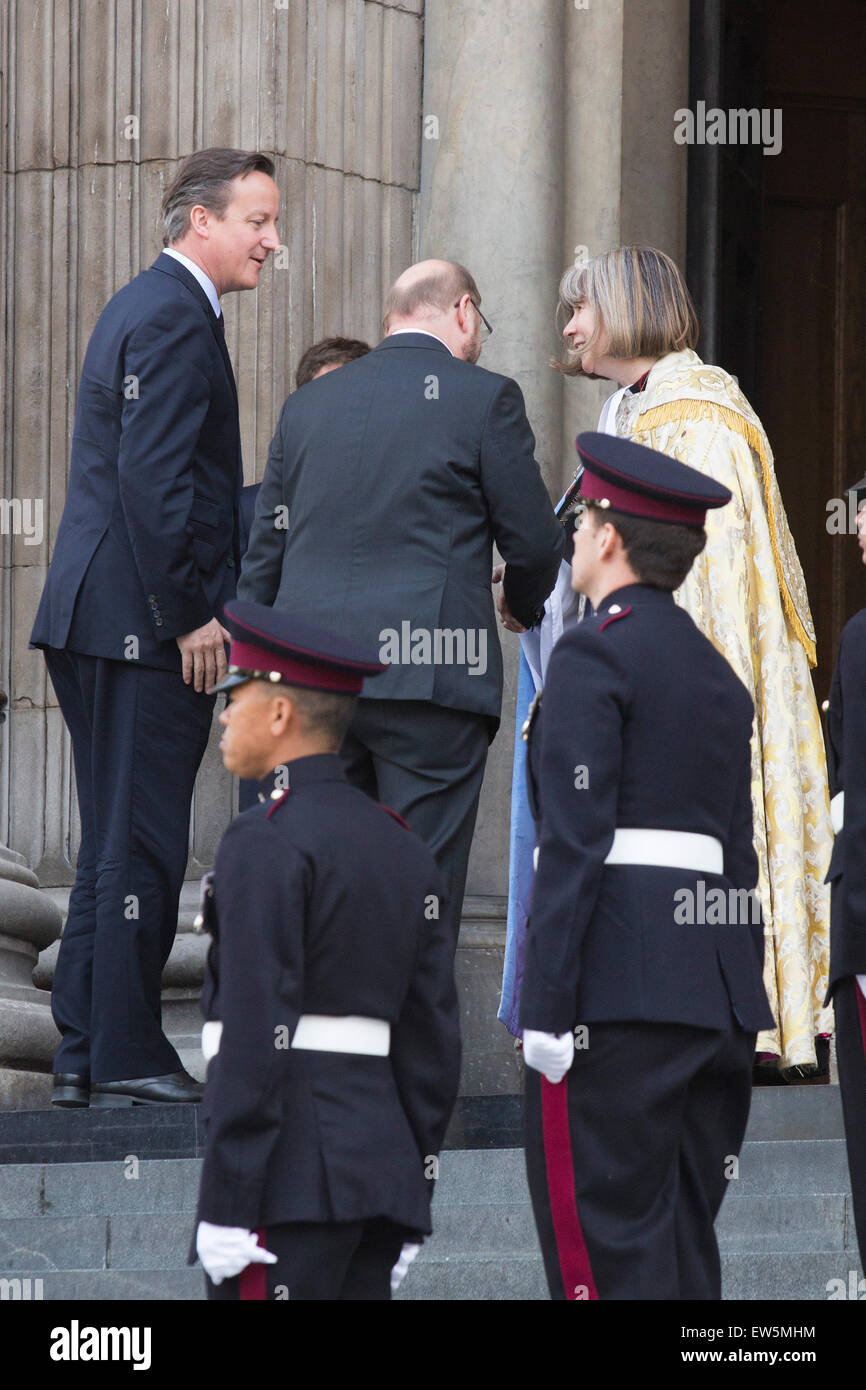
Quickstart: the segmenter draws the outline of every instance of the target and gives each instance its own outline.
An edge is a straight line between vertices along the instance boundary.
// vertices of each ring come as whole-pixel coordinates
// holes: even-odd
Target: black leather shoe
[[[51,1099],[51,1104],[66,1108],[88,1107],[90,1098],[90,1077],[84,1074],[58,1073],[53,1076],[54,1084]]]
[[[202,1098],[204,1087],[184,1070],[163,1076],[104,1082],[94,1082],[91,1087],[90,1100],[91,1107],[110,1107],[170,1103],[198,1103]]]

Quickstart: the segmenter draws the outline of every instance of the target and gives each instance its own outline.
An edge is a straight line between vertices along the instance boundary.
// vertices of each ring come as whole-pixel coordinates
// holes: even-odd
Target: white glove
[[[410,1265],[416,1257],[421,1248],[420,1244],[406,1243],[402,1247],[400,1255],[391,1272],[390,1281],[392,1293],[396,1291],[403,1280]]]
[[[224,1226],[201,1221],[198,1226],[196,1237],[196,1250],[202,1265],[213,1283],[218,1286],[223,1280],[237,1276],[251,1263],[277,1263],[277,1256],[258,1245],[256,1236],[248,1229]]]
[[[574,1038],[572,1032],[557,1035],[531,1030],[524,1030],[523,1039],[524,1058],[527,1065],[542,1073],[551,1084],[559,1084],[571,1066],[574,1055]]]

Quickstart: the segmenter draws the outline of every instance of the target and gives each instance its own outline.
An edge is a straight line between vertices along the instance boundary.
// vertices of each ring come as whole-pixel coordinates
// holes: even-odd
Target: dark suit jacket
[[[553,650],[539,714],[530,736],[529,764],[532,813],[540,816],[540,848],[530,917],[520,1016],[522,1027],[561,1034],[579,1023],[610,1021],[666,1022],[727,1028],[732,1010],[744,1030],[772,1027],[773,1020],[762,983],[763,931],[757,899],[731,898],[730,891],[752,890],[757,882],[757,861],[753,846],[750,743],[754,707],[749,694],[727,662],[668,593],[643,585],[630,585],[606,597],[596,614],[565,634]],[[723,845],[722,875],[680,868],[604,865],[618,827],[688,831],[716,837]]]
[[[841,635],[826,717],[828,765],[831,797],[844,790],[844,825],[836,838],[826,881],[831,883],[831,939],[828,1002],[838,981],[848,976],[866,973],[866,609],[862,609],[846,624]]]
[[[251,531],[254,519],[257,500],[262,484],[252,484],[242,487],[239,501],[238,522],[238,546],[242,562],[248,548]]]
[[[233,595],[239,564],[236,536],[237,504],[242,478],[236,389],[223,333],[205,293],[184,266],[162,253],[154,264],[112,297],[96,324],[86,352],[78,396],[66,503],[30,643],[105,657],[130,659],[129,637],[138,638],[138,660],[145,665],[180,671],[180,654],[174,639],[221,615],[222,605]]]
[[[197,1220],[253,1228],[291,1221],[339,1222],[381,1217],[429,1233],[433,1167],[457,1093],[460,1060],[459,1017],[442,877],[432,855],[407,827],[346,780],[338,755],[315,755],[288,764],[289,790],[282,801],[253,807],[232,821],[219,847],[206,922],[213,935],[201,1004],[206,1017],[224,1023],[220,1051],[209,1065],[202,1111],[208,1127]],[[391,1022],[390,1057],[293,1050],[288,1046],[301,1014],[373,1017]]]
[[[500,717],[502,661],[490,581],[494,540],[507,563],[505,595],[516,618],[530,626],[553,585],[560,561],[561,533],[534,458],[534,441],[517,383],[456,358],[434,337],[413,333],[388,337],[372,352],[312,382],[286,399],[272,444],[239,586],[240,597],[302,614],[309,620],[380,650],[391,632],[399,647],[398,660],[375,682],[375,698],[419,700]],[[394,661],[394,643],[382,658]]]

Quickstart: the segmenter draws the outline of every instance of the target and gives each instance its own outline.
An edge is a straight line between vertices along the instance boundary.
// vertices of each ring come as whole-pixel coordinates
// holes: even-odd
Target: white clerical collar
[[[437,335],[426,330],[416,329],[406,329],[402,330],[396,330],[387,336],[393,337],[408,333],[419,334],[432,337],[444,345],[452,356],[454,356],[453,352],[447,343]]]
[[[221,311],[218,294],[212,281],[206,273],[194,262],[189,258],[171,247],[164,247],[163,252],[180,262],[194,277],[206,294],[216,317],[220,317]]]

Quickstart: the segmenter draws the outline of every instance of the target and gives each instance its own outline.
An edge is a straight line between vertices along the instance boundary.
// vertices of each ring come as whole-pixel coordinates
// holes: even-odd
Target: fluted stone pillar
[[[537,455],[552,494],[559,479],[559,430],[562,384],[547,364],[555,342],[556,273],[562,238],[563,201],[561,196],[564,6],[542,0],[427,0],[425,15],[425,57],[422,156],[420,254],[461,261],[473,272],[495,333],[483,348],[480,365],[518,379],[537,440]],[[457,967],[463,1010],[464,1045],[468,1054],[461,1090],[469,1094],[518,1091],[521,1087],[519,1064],[507,1033],[496,1021],[504,945],[513,732],[518,640],[503,631],[505,686],[501,728],[489,757],[469,871]]]
[[[542,471],[555,501],[575,468],[574,435],[594,426],[609,384],[560,378],[547,364],[563,345],[556,319],[558,282],[565,266],[617,244],[639,241],[655,244],[684,262],[686,155],[673,141],[674,111],[688,101],[688,0],[426,0],[419,253],[464,261],[476,278],[494,334],[483,350],[481,365],[517,378],[524,392]],[[517,641],[503,632],[505,688],[502,728],[491,750],[470,866],[458,964],[467,1037],[473,1049],[475,1074],[464,1072],[463,1091],[518,1090],[521,1080],[503,1028],[495,1022],[504,941]]]

